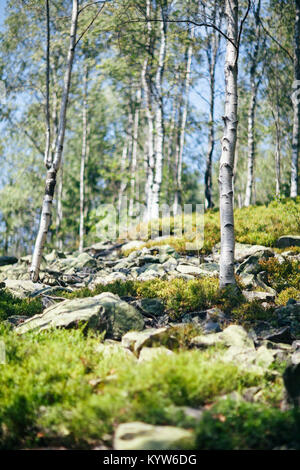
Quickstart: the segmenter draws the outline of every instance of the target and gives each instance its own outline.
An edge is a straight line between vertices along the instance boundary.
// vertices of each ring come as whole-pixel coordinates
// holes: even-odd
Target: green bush
[[[0,289],[0,321],[6,320],[9,316],[16,315],[22,315],[30,317],[42,311],[42,303],[40,299],[20,299],[12,295],[8,290],[4,289]]]
[[[252,403],[225,400],[220,402],[204,415],[197,428],[197,448],[209,450],[240,450],[244,449],[267,450],[284,447],[291,449],[300,449],[300,413],[291,411],[282,412],[277,408],[271,408],[265,405]]]
[[[76,448],[84,448],[107,438],[110,445],[115,426],[120,422],[139,420],[157,424],[186,425],[184,418],[177,408],[183,406],[199,407],[217,396],[258,384],[262,377],[244,370],[233,364],[225,364],[216,359],[214,350],[204,351],[193,350],[181,351],[170,356],[163,356],[148,362],[138,363],[134,357],[128,356],[119,350],[106,354],[96,349],[101,340],[101,336],[91,334],[86,337],[78,330],[55,330],[38,334],[19,337],[1,326],[0,335],[6,346],[7,364],[1,366],[0,385],[0,448],[4,449],[58,444]]]

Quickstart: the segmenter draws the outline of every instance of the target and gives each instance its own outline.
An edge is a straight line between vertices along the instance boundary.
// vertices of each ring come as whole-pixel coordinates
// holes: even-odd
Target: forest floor
[[[153,240],[132,240],[127,243],[97,242],[83,253],[65,253],[54,250],[45,255],[39,283],[33,284],[29,279],[30,255],[19,259],[0,257],[0,334],[2,358],[0,381],[0,449],[37,448],[112,449],[300,449],[300,343],[300,201],[285,200],[265,206],[258,206],[236,211],[236,288],[220,290],[218,286],[219,239],[218,212],[212,211],[205,215],[205,243],[200,253],[190,253],[185,248],[185,240],[174,235]]]

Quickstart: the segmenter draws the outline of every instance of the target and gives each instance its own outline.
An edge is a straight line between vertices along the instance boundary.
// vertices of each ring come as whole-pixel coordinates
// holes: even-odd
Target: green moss
[[[190,406],[199,407],[220,395],[258,384],[262,377],[241,369],[233,364],[225,364],[215,359],[213,349],[201,352],[197,350],[183,351],[148,362],[137,363],[135,359],[118,352],[105,355],[95,349],[102,338],[94,335],[85,336],[78,330],[57,330],[37,335],[27,335],[21,338],[2,327],[0,331],[1,339],[5,342],[6,348],[7,364],[1,366],[0,385],[0,445],[1,449],[48,445],[55,443],[77,448],[86,447],[107,438],[110,445],[115,426],[121,422],[140,420],[150,423],[177,425],[184,425],[184,421],[176,410],[178,406]]]
[[[235,402],[230,400],[226,400],[219,403],[204,415],[197,428],[197,449],[215,450],[219,449],[226,450],[244,449],[271,450],[277,447],[281,447],[285,446],[290,449],[300,449],[300,413],[291,411],[283,412],[276,408],[271,408],[265,405],[252,403],[240,402]]]
[[[285,305],[288,301],[289,299],[293,299],[297,301],[300,301],[300,290],[293,287],[289,287],[281,291],[279,295],[277,296],[276,301],[275,301],[277,305]]]
[[[266,308],[262,306],[260,302],[256,300],[247,303],[243,303],[237,307],[233,308],[231,311],[232,318],[242,324],[249,322],[262,321],[271,321],[274,313],[274,308],[270,307]]]
[[[241,243],[256,244],[272,247],[275,247],[277,239],[281,236],[288,234],[296,234],[300,232],[300,196],[296,199],[292,199],[286,198],[279,201],[274,201],[267,205],[251,206],[240,209],[235,209],[234,213],[235,221],[235,231],[236,241]],[[212,249],[220,240],[220,234],[219,211],[215,210],[207,210],[204,216],[204,243],[200,251],[202,253],[209,253]],[[171,237],[158,242],[154,240],[146,241],[144,246],[149,247],[160,244],[167,244],[171,245],[180,253],[187,253],[186,244],[187,239],[183,236],[176,235],[176,226],[179,226],[179,217],[171,218]],[[195,227],[196,221],[195,214],[185,217],[195,233]],[[147,234],[146,239],[150,237],[150,224],[141,224],[142,233]],[[159,226],[159,233],[162,233],[163,227],[168,221],[165,219],[160,219],[158,224]]]
[[[40,299],[20,299],[12,295],[9,291],[5,289],[0,289],[0,320],[6,320],[9,316],[16,315],[24,315],[29,317],[41,312],[42,310],[42,304]]]
[[[278,292],[280,292],[288,288],[294,288],[300,291],[300,262],[295,260],[287,260],[280,262],[275,257],[260,261],[260,265],[262,266],[263,270],[267,272],[268,280],[268,284],[272,287]]]

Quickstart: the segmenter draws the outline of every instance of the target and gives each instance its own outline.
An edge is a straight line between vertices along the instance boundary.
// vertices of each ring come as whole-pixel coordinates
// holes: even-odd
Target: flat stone
[[[171,349],[178,346],[178,342],[176,338],[172,335],[172,328],[166,327],[159,328],[147,328],[146,330],[138,332],[139,331],[131,331],[126,334],[122,337],[122,345],[132,350],[136,354],[138,355],[143,347],[147,347],[164,346]]]
[[[33,297],[37,296],[43,292],[48,286],[44,284],[38,283],[34,283],[29,280],[24,280],[6,279],[5,284],[6,288],[15,296],[19,298]]]
[[[34,316],[15,329],[17,333],[22,334],[28,331],[40,331],[55,328],[74,328],[85,324],[85,328],[101,331],[106,331],[106,337],[114,339],[119,339],[127,332],[132,329],[141,330],[144,328],[144,321],[142,315],[132,306],[121,300],[118,296],[108,292],[91,297],[66,300],[58,304],[48,307],[42,314]]]
[[[194,434],[188,430],[171,426],[155,426],[141,422],[122,423],[117,427],[114,438],[114,444],[113,446],[115,450],[177,450],[192,449],[194,446]]]
[[[243,290],[242,292],[245,298],[250,302],[256,300],[260,301],[261,302],[271,302],[275,301],[275,295],[267,292],[251,291]]]
[[[179,264],[176,269],[177,269],[177,271],[183,274],[195,275],[199,275],[203,273],[203,272],[200,268],[196,266]]]
[[[300,236],[294,235],[287,235],[279,238],[276,242],[276,246],[279,248],[286,248],[294,246],[300,246]]]
[[[161,356],[169,356],[175,354],[171,350],[163,346],[158,346],[160,347],[143,347],[140,352],[139,357],[139,362],[150,361],[154,359],[156,359]]]
[[[13,256],[0,256],[0,266],[4,266],[14,264],[18,262],[18,258],[17,258]]]

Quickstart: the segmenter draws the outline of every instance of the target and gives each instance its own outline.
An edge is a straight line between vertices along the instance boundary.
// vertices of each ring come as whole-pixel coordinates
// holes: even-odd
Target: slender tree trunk
[[[210,69],[210,104],[209,127],[209,135],[208,148],[206,160],[206,167],[204,180],[205,182],[205,208],[208,209],[213,207],[212,194],[212,160],[214,148],[215,135],[214,120],[215,93],[215,58],[214,56]]]
[[[296,197],[299,191],[298,184],[299,162],[300,136],[300,0],[295,0],[296,13],[294,45],[294,88],[295,90],[292,97],[294,114],[293,123],[292,150],[291,177],[291,182],[290,197]]]
[[[57,193],[56,215],[56,243],[57,249],[62,250],[63,244],[62,236],[61,232],[61,228],[63,217],[63,207],[62,203],[63,197],[63,179],[64,173],[63,162],[63,158],[61,162],[60,171],[58,176]]]
[[[138,138],[139,120],[139,116],[141,100],[141,93],[142,91],[140,87],[138,88],[136,95],[135,110],[134,114],[133,127],[133,132],[132,153],[131,168],[130,189],[129,212],[129,216],[132,217],[134,213],[134,204],[138,197],[138,193],[137,170],[137,154]]]
[[[80,179],[80,215],[79,238],[79,252],[82,253],[84,245],[84,225],[85,191],[85,169],[87,153],[87,114],[88,110],[87,105],[87,91],[88,71],[88,67],[86,64],[84,68],[83,91],[83,98],[82,121],[82,149],[81,156]]]
[[[163,118],[163,103],[162,84],[164,72],[166,51],[166,25],[164,9],[162,5],[161,10],[160,35],[161,39],[158,66],[156,74],[156,83],[157,103],[155,117],[155,169],[152,194],[151,211],[151,218],[156,219],[159,217],[159,213],[160,195],[162,179],[163,161],[163,145],[164,141]]]
[[[50,29],[49,6],[49,0],[45,1],[46,25],[47,36],[46,43],[46,134],[45,139],[46,143],[45,148],[44,162],[46,167],[50,168],[52,160],[50,153],[50,142],[51,138],[50,125],[50,106],[49,102],[50,84]]]
[[[125,141],[123,147],[121,159],[121,179],[118,197],[118,211],[119,217],[121,212],[124,193],[126,189],[127,183],[126,178],[124,178],[124,174],[125,172],[128,155],[128,136],[126,136]]]
[[[276,174],[275,183],[275,188],[276,196],[280,196],[281,188],[281,149],[280,140],[281,142],[280,133],[280,126],[279,124],[278,113],[276,117],[274,116],[276,132],[276,140],[275,161],[275,176]]]
[[[221,249],[220,260],[220,287],[235,284],[234,267],[234,248],[235,244],[234,233],[233,192],[233,172],[234,158],[237,135],[237,128],[238,122],[237,117],[238,101],[237,82],[238,70],[237,65],[238,53],[236,48],[231,42],[227,40],[226,47],[225,72],[225,102],[224,125],[224,134],[222,140],[222,150],[220,162],[219,178],[220,200]],[[226,4],[225,11],[227,19],[227,35],[237,46],[238,32],[238,0],[226,0]]]
[[[185,133],[187,116],[189,96],[189,91],[191,79],[191,66],[193,50],[193,45],[191,41],[187,51],[187,57],[185,78],[184,95],[184,99],[182,115],[180,130],[178,162],[177,177],[175,193],[174,202],[174,215],[178,214],[178,209],[182,202],[182,174],[183,154],[185,137]],[[194,37],[194,29],[192,29],[190,40],[193,41]]]
[[[246,192],[244,204],[247,208],[251,203],[252,195],[253,191],[254,173],[254,160],[255,152],[254,129],[255,116],[256,100],[256,87],[254,83],[254,77],[251,77],[252,81],[251,86],[251,93],[249,109],[248,114],[248,168],[247,177]]]
[[[50,168],[48,169],[46,177],[46,184],[39,229],[32,259],[31,270],[31,277],[34,282],[38,281],[41,260],[51,218],[52,206],[54,191],[56,183],[56,176],[60,166],[62,156],[65,132],[66,124],[66,113],[67,109],[73,61],[76,43],[76,38],[78,15],[78,0],[73,0],[72,7],[72,14],[70,34],[70,41],[67,60],[67,65],[64,80],[63,92],[61,102],[58,135],[56,143],[53,161]]]
[[[256,84],[256,77],[258,56],[260,44],[260,8],[261,2],[259,0],[255,12],[255,24],[256,22],[255,30],[256,42],[253,55],[251,59],[250,74],[250,79],[251,93],[248,114],[248,166],[246,190],[245,196],[245,200],[244,204],[246,207],[250,205],[252,197],[254,182],[254,170],[255,148],[254,132],[255,124],[255,114],[257,98],[258,84]]]

